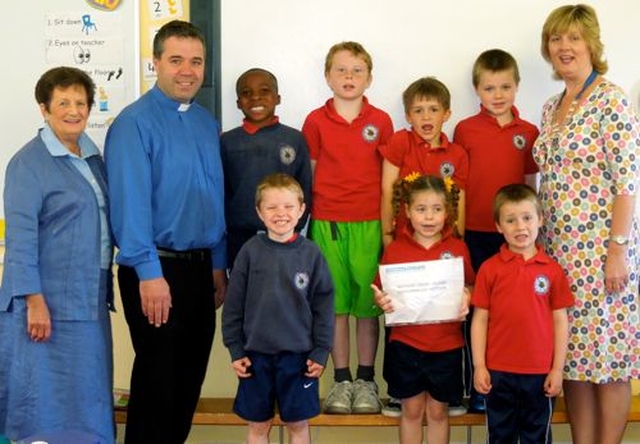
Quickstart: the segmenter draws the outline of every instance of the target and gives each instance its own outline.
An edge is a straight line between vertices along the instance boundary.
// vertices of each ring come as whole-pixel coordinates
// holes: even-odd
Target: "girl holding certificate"
[[[470,295],[469,290],[465,288],[458,320],[436,323],[420,323],[392,326],[384,364],[384,376],[388,384],[389,395],[400,399],[402,404],[399,437],[400,444],[419,443],[423,440],[422,426],[424,417],[427,422],[427,441],[432,444],[449,442],[448,403],[460,399],[462,392],[462,348],[464,343],[461,327],[461,323],[467,313]],[[442,178],[414,173],[394,183],[394,209],[396,213],[401,210],[400,203],[405,202],[403,210],[411,224],[385,250],[380,265],[397,264],[440,260],[462,257],[464,264],[464,278],[466,285],[472,285],[475,278],[466,245],[459,239],[453,237],[453,223],[456,219],[457,193],[454,185],[449,181],[449,187]],[[373,286],[375,301],[386,313],[394,312],[394,299],[380,289],[378,280]]]

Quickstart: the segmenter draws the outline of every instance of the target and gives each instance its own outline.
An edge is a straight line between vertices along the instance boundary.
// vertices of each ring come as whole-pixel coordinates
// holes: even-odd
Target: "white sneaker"
[[[453,417],[465,415],[467,412],[467,408],[463,403],[459,402],[457,403],[449,403],[448,409],[448,413],[450,417]]]
[[[352,409],[352,404],[354,388],[352,381],[341,381],[343,382],[335,383],[325,400],[323,409],[324,413],[333,414],[350,414]]]
[[[366,381],[358,378],[353,384],[354,388],[353,400],[351,409],[353,414],[373,414],[380,413],[381,409],[381,403],[378,397],[378,387],[374,381]]]

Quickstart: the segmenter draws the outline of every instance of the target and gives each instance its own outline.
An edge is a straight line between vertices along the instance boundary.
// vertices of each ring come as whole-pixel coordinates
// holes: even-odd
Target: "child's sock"
[[[350,370],[347,366],[346,368],[336,368],[334,371],[334,378],[335,382],[339,383],[340,382],[347,381],[351,382],[353,381],[352,376]]]
[[[357,369],[357,379],[361,379],[365,381],[373,381],[375,372],[374,371],[374,366],[367,366],[359,365]]]

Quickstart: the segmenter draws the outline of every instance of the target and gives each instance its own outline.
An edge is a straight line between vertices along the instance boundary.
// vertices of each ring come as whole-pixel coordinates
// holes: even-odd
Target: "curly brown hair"
[[[443,195],[445,198],[447,217],[445,223],[445,227],[451,227],[455,236],[459,237],[459,233],[456,226],[460,189],[452,179],[445,179],[451,183],[449,190],[444,179],[431,175],[421,175],[418,173],[413,173],[409,175],[398,179],[394,182],[392,200],[394,214],[394,218],[396,218],[403,205],[411,205],[414,195],[423,191],[431,191]]]

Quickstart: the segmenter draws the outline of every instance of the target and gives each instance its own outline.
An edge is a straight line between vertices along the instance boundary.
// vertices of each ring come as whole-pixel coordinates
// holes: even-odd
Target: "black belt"
[[[198,262],[203,262],[207,260],[211,257],[211,253],[209,249],[196,249],[180,251],[157,247],[157,253],[159,257]]]

